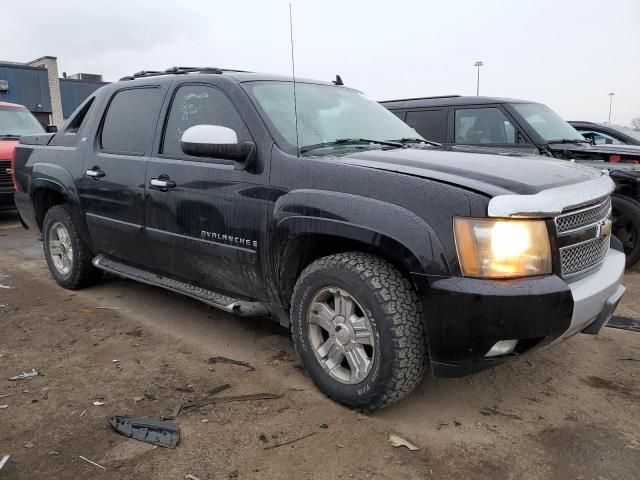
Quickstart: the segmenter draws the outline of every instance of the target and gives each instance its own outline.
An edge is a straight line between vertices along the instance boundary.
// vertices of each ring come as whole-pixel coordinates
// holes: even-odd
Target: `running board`
[[[122,277],[162,288],[188,296],[229,313],[245,317],[270,316],[269,310],[263,303],[246,301],[237,299],[209,290],[198,287],[120,262],[104,255],[98,255],[92,261],[93,265],[97,268]]]

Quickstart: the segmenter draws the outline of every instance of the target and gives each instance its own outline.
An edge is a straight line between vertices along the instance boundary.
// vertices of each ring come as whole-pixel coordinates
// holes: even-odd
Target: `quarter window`
[[[142,155],[148,154],[152,141],[152,137],[156,126],[159,107],[161,100],[160,89],[155,87],[148,88],[138,88],[122,90],[115,94],[111,101],[106,114],[101,135],[101,148],[106,151],[123,154]]]
[[[183,133],[190,127],[203,124],[223,126],[233,129],[236,133],[239,142],[251,140],[248,130],[234,106],[225,94],[216,88],[203,85],[183,85],[177,89],[166,124],[162,149],[162,153],[172,155],[183,155],[180,141]]]
[[[516,136],[516,131],[514,126],[500,109],[493,107],[487,108],[465,109],[459,109],[455,111],[455,143],[460,144],[513,144],[517,143]]]
[[[447,110],[443,109],[434,110],[412,111],[407,113],[406,122],[409,126],[413,128],[422,136],[426,139],[442,143],[446,141],[447,119]]]

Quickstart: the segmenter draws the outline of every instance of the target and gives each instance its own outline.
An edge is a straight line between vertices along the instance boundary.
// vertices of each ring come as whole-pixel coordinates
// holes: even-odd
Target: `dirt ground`
[[[184,479],[188,473],[204,479],[362,479],[639,479],[640,475],[640,333],[608,328],[598,336],[578,335],[560,345],[472,377],[450,380],[425,379],[412,395],[385,410],[366,416],[337,405],[322,395],[300,369],[287,331],[267,320],[237,318],[163,290],[112,277],[90,289],[72,292],[59,288],[50,277],[36,236],[20,227],[14,214],[0,214],[0,405],[9,405],[0,410],[0,458],[9,453],[10,460],[0,472],[0,479]],[[183,438],[176,449],[159,448],[120,436],[107,424],[106,415],[168,416],[177,404],[201,398],[209,389],[228,382],[232,386],[220,396],[269,392],[283,395],[280,399],[236,402],[206,406],[178,416]],[[627,294],[617,314],[640,317],[640,271],[626,274]],[[393,432],[421,447],[417,452],[389,446],[387,438]],[[207,363],[211,356],[223,356],[250,362],[255,370],[233,365]],[[8,381],[8,377],[34,368],[43,375],[30,380]],[[313,435],[288,445],[276,446],[309,434]],[[103,466],[105,470],[84,461],[80,455]]]

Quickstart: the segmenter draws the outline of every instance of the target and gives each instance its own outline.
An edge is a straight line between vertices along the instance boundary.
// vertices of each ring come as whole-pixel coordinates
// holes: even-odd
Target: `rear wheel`
[[[626,196],[612,195],[612,232],[623,244],[626,257],[626,264],[627,268],[631,267],[637,263],[640,259],[640,203]]]
[[[291,322],[293,340],[304,367],[318,387],[331,398],[347,406],[363,410],[376,410],[396,401],[410,392],[422,379],[426,353],[421,308],[417,297],[406,278],[390,264],[378,257],[358,252],[349,252],[321,258],[307,267],[297,281],[292,299]]]
[[[59,285],[68,289],[78,289],[95,283],[101,277],[102,271],[92,266],[92,256],[86,244],[80,235],[71,215],[69,207],[65,205],[56,205],[47,211],[43,224],[43,239],[45,256],[50,272]]]

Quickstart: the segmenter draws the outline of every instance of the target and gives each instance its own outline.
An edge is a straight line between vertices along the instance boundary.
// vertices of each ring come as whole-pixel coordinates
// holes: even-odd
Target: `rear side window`
[[[76,134],[79,130],[83,123],[96,97],[91,97],[70,120],[65,130],[64,134]]]
[[[152,136],[156,126],[158,112],[161,100],[160,89],[155,87],[121,90],[112,98],[105,116],[100,139],[101,149],[113,153],[137,155],[147,155],[152,142]]]
[[[216,88],[204,85],[182,85],[176,91],[167,120],[161,153],[171,155],[184,155],[181,148],[181,136],[190,127],[203,124],[223,126],[233,129],[236,133],[239,142],[252,141],[246,126],[232,103],[224,93]]]
[[[413,128],[426,139],[442,143],[446,141],[447,121],[447,109],[437,109],[433,110],[409,111],[406,117],[406,123]]]
[[[517,143],[515,129],[513,125],[499,108],[491,107],[486,108],[464,109],[455,110],[455,143],[460,144],[513,144]]]

